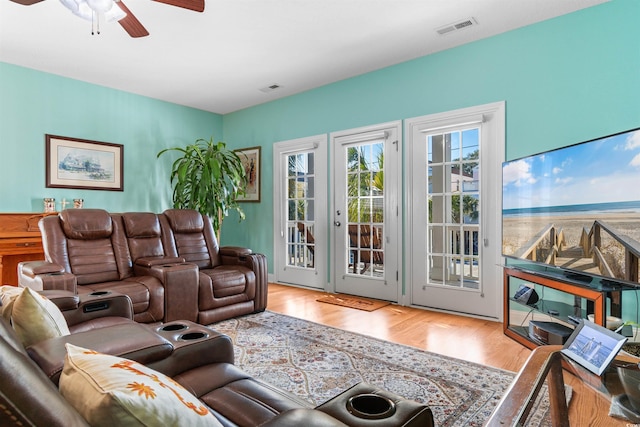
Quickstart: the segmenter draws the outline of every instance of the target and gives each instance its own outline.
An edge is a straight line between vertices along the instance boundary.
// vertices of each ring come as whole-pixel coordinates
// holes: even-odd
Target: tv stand
[[[561,272],[553,274],[547,271],[543,272],[537,272],[506,266],[504,270],[504,318],[503,329],[505,334],[528,348],[532,349],[544,343],[529,336],[529,322],[534,321],[551,322],[574,329],[576,324],[574,319],[586,319],[588,314],[594,314],[594,322],[603,326],[607,315],[621,317],[621,306],[622,292],[618,290],[603,289],[572,277],[570,278]],[[515,299],[515,294],[522,285],[533,287],[540,299],[533,307]],[[607,298],[611,300],[609,311],[607,314]],[[619,302],[614,305],[613,301]]]

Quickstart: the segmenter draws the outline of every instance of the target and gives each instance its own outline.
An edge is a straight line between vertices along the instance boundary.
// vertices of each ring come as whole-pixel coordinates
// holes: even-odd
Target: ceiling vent
[[[477,25],[477,21],[473,18],[469,18],[452,24],[449,24],[437,29],[436,30],[439,35],[443,35],[468,28]]]
[[[274,83],[266,87],[260,88],[259,90],[265,93],[267,93],[272,92],[281,88],[282,88],[282,86]]]

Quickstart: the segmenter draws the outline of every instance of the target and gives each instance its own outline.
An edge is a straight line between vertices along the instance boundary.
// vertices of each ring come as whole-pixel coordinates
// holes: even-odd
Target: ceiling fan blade
[[[203,12],[205,7],[204,0],[155,0],[155,1],[164,3],[170,5],[191,10],[198,12]]]
[[[10,0],[12,1],[19,4],[27,6],[44,1],[42,0]]]
[[[149,32],[145,28],[122,1],[117,1],[116,4],[128,15],[122,19],[118,21],[120,24],[130,36],[135,38],[148,36]]]

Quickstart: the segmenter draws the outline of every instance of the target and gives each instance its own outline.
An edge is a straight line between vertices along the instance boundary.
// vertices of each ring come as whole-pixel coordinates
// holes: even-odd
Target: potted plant
[[[237,197],[245,194],[247,180],[242,162],[237,154],[227,148],[224,142],[215,143],[213,137],[208,140],[198,139],[192,144],[182,147],[176,147],[164,149],[157,154],[158,158],[167,151],[176,151],[183,154],[173,162],[170,178],[173,187],[173,207],[181,209],[194,209],[211,218],[218,239],[223,218],[228,215],[230,210],[236,210],[242,221],[245,217],[244,213],[237,201]]]

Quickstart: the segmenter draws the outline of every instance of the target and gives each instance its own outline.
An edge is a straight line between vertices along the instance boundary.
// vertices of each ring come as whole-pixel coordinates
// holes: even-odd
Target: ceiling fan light
[[[105,12],[105,20],[108,22],[118,21],[126,17],[127,15],[121,8],[117,6],[114,1],[112,8],[109,11]]]
[[[112,8],[114,4],[113,0],[86,0],[86,2],[91,9],[97,12],[101,12],[104,13],[108,11]]]
[[[74,0],[60,0],[61,3],[67,8],[74,13],[77,13],[79,6],[80,1]]]
[[[86,20],[91,21],[93,20],[93,11],[86,2],[82,0],[83,1],[80,1],[78,5],[78,9],[75,11],[72,10],[73,13],[78,16]]]

